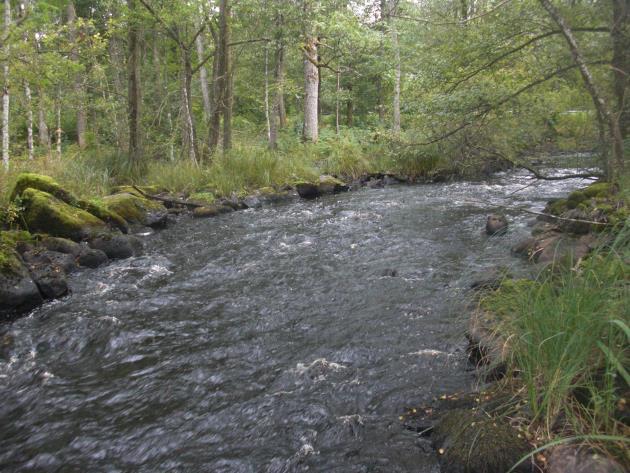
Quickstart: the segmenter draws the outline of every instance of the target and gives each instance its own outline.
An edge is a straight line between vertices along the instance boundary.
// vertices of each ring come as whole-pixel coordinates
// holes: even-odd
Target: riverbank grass
[[[525,422],[538,438],[554,439],[559,437],[603,435],[619,439],[630,434],[627,422],[627,401],[630,379],[627,369],[630,364],[630,225],[626,225],[609,246],[601,249],[574,268],[544,272],[537,280],[527,284],[514,284],[508,280],[501,288],[486,295],[481,302],[485,309],[510,316],[501,318],[500,333],[509,334],[506,338],[508,346],[507,372],[511,374],[505,382],[522,395],[525,407],[520,414],[527,418]],[[628,464],[627,444],[623,442],[599,442],[598,447]]]

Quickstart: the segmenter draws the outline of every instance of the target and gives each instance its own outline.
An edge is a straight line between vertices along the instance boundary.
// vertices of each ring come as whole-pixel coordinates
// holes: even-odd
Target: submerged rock
[[[626,471],[623,467],[614,461],[600,454],[595,453],[583,447],[577,447],[569,445],[563,445],[552,449],[548,455],[547,472],[550,473],[625,473]]]
[[[506,473],[524,456],[531,450],[529,444],[502,418],[497,418],[464,409],[455,409],[444,414],[433,428],[432,440],[434,447],[438,452],[442,473]],[[515,472],[524,473],[533,471],[533,464],[529,460],[515,468]]]
[[[23,209],[22,217],[30,232],[46,233],[53,236],[67,238],[78,242],[95,234],[108,230],[106,223],[85,210],[74,207],[57,198],[52,194],[32,188],[28,188],[21,193]]]
[[[351,188],[348,185],[339,179],[329,175],[321,175],[317,183],[309,182],[300,182],[295,185],[297,191],[301,198],[313,199],[324,195],[345,192]]]
[[[492,236],[497,235],[502,235],[507,232],[508,224],[507,218],[503,215],[493,214],[487,217],[486,225],[485,230],[487,234]]]
[[[161,204],[157,202],[149,200],[134,194],[125,192],[107,196],[103,200],[105,209],[113,212],[121,217],[128,223],[152,227],[164,227],[167,223],[168,213],[165,207]]]
[[[319,186],[317,184],[305,182],[301,182],[296,184],[296,189],[300,197],[307,199],[312,199],[316,198],[320,196]]]
[[[99,250],[106,254],[107,257],[111,259],[124,259],[142,254],[142,241],[133,236],[127,235],[102,235],[88,241],[89,246],[93,249]]]
[[[221,205],[208,205],[210,206],[198,207],[193,210],[193,218],[205,218],[214,217],[226,213],[232,212],[233,210],[232,208],[227,206]]]

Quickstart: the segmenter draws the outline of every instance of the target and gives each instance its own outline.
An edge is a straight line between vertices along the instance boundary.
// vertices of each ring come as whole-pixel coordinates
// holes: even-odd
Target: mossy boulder
[[[323,175],[319,177],[319,188],[320,194],[329,194],[341,192],[345,192],[349,190],[349,186],[341,180],[333,176],[327,175]]]
[[[159,194],[167,191],[167,190],[158,186],[151,185],[143,186],[122,185],[120,186],[116,186],[112,188],[112,194],[127,193],[133,194],[139,197],[144,197],[143,193],[151,195]]]
[[[228,206],[222,205],[210,205],[202,207],[198,207],[193,210],[193,218],[206,218],[215,217],[222,214],[232,212],[233,208]]]
[[[0,320],[4,319],[16,313],[30,310],[40,304],[43,300],[38,288],[32,279],[27,269],[24,265],[15,249],[16,242],[14,239],[15,235],[6,235],[14,232],[0,232]]]
[[[144,226],[159,227],[166,224],[168,214],[166,208],[161,204],[139,196],[134,194],[124,192],[108,196],[103,199],[103,205],[108,211],[112,212],[121,217],[127,222]]]
[[[506,473],[524,456],[531,450],[529,445],[504,419],[493,417],[465,409],[453,409],[442,416],[434,427],[432,441],[439,455],[441,471],[452,473]],[[532,471],[531,461],[527,461],[514,468],[516,472],[523,473]]]
[[[566,207],[569,209],[575,209],[581,204],[588,199],[587,195],[582,190],[576,190],[570,194],[567,198],[566,203]]]
[[[555,199],[548,201],[543,213],[559,216],[567,210],[568,210],[567,203],[567,199]]]
[[[96,233],[107,231],[108,227],[105,222],[86,211],[68,204],[49,193],[29,187],[22,192],[23,217],[29,231],[50,234],[48,235],[66,238],[76,241],[83,240]]]
[[[208,205],[206,204],[213,204],[216,200],[216,196],[211,192],[198,192],[190,195],[187,199],[192,202]]]
[[[129,229],[128,225],[125,219],[123,218],[115,212],[107,208],[101,201],[93,200],[79,200],[78,205],[81,209],[85,210],[108,224],[113,228],[120,230],[124,234],[128,233]]]
[[[614,194],[615,188],[613,184],[606,182],[596,182],[583,189],[581,191],[585,196],[587,198],[608,197]]]
[[[29,188],[45,192],[70,205],[76,206],[78,203],[78,199],[70,192],[64,189],[53,179],[51,177],[32,173],[21,173],[18,177],[15,185],[10,197],[11,202]]]

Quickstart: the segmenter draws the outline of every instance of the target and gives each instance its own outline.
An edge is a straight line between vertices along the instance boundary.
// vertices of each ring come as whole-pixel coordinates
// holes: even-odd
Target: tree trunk
[[[27,139],[28,159],[33,161],[34,155],[33,128],[33,120],[32,99],[31,90],[28,81],[25,81],[24,85],[25,89],[26,106],[27,118]]]
[[[591,97],[597,112],[607,123],[612,141],[612,157],[613,163],[604,166],[612,171],[607,177],[610,179],[614,179],[617,173],[623,169],[624,165],[624,157],[623,140],[619,125],[619,122],[608,106],[603,96],[598,89],[587,65],[584,59],[571,29],[568,24],[560,13],[553,5],[550,0],[539,0],[543,7],[559,27],[569,47],[572,57],[578,68],[582,77],[585,86]]]
[[[209,121],[211,114],[211,106],[209,90],[207,69],[206,69],[205,65],[200,68],[199,73],[200,85],[202,94],[203,102],[204,117]],[[205,52],[202,34],[198,34],[195,40],[198,61],[202,61],[205,56]],[[195,27],[199,30],[199,24]]]
[[[279,128],[283,128],[286,127],[286,111],[284,97],[285,67],[285,46],[283,34],[283,24],[284,22],[282,14],[277,14],[276,23],[277,33],[278,37],[276,41],[275,55],[274,76],[275,93],[274,104],[275,112],[277,115]]]
[[[347,88],[348,92],[350,95],[346,103],[346,118],[347,126],[349,127],[353,127],[354,121],[354,103],[352,97],[352,85],[350,84]]]
[[[268,141],[271,142],[271,125],[269,93],[269,57],[268,44],[265,44],[264,65],[264,107]]]
[[[190,54],[190,50],[181,50],[183,66],[182,77],[183,81],[182,88],[182,103],[184,126],[183,125],[185,147],[188,151],[189,157],[194,163],[198,163],[199,156],[194,119],[192,111],[192,67]]]
[[[336,111],[335,115],[336,121],[335,120],[336,128],[336,134],[339,135],[340,133],[340,102],[339,98],[340,90],[340,73],[338,70],[336,73],[336,100],[335,105],[336,103],[335,111]]]
[[[613,14],[611,34],[613,45],[613,56],[612,63],[614,78],[614,89],[616,100],[616,108],[619,115],[619,126],[621,135],[624,140],[630,136],[630,0],[612,0],[613,6]]]
[[[317,65],[317,42],[315,36],[307,36],[306,44],[304,48],[304,66],[305,88],[304,113],[304,120],[303,139],[306,141],[316,142],[318,139],[318,95],[319,73]]]
[[[393,97],[392,124],[392,131],[395,133],[399,133],[401,129],[400,99],[401,89],[401,69],[400,50],[398,40],[398,35],[395,26],[391,25],[392,45],[394,50],[395,70],[394,95]]]
[[[38,134],[39,142],[40,146],[45,147],[50,154],[51,141],[50,143],[50,136],[48,127],[46,123],[46,118],[43,89],[40,86],[38,89]]]
[[[61,119],[61,95],[58,91],[58,96],[55,102],[56,127],[56,145],[57,157],[60,159],[62,155],[62,147],[61,140],[62,136]]]
[[[77,100],[76,119],[76,125],[77,141],[80,148],[83,149],[86,147],[87,114],[85,105],[86,97],[84,83],[85,73],[80,73],[75,76],[74,84],[75,100]],[[67,21],[69,28],[70,39],[73,44],[70,55],[71,60],[78,63],[79,59],[75,44],[77,35],[75,24],[77,17],[74,2],[70,1],[67,6]]]
[[[10,108],[9,81],[9,50],[8,41],[7,41],[4,48],[5,60],[3,66],[4,81],[2,103],[2,157],[4,166],[7,170],[9,167],[9,112]],[[8,38],[11,22],[11,9],[10,0],[4,0],[4,34],[5,38]]]
[[[221,0],[222,10],[221,21],[222,19],[223,39],[224,66],[223,123],[223,151],[229,150],[232,146],[232,123],[233,101],[233,91],[234,79],[231,46],[229,44],[231,41],[231,7],[228,0]]]
[[[142,98],[141,94],[140,73],[140,59],[139,36],[139,30],[137,22],[137,9],[136,0],[127,0],[132,17],[129,18],[128,35],[128,114],[129,136],[129,159],[133,167],[137,166],[142,160],[141,125],[141,117],[140,113]]]

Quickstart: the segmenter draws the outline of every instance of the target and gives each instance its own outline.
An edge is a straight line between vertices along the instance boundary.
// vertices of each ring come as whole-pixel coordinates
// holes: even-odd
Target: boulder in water
[[[584,447],[579,447],[568,445],[564,445],[553,448],[548,454],[547,473],[625,473],[625,469],[615,461],[600,454],[590,451]]]
[[[193,218],[205,218],[214,217],[226,213],[232,212],[234,210],[230,207],[216,204],[202,207],[198,207],[193,210]]]
[[[0,241],[0,320],[9,317],[13,314],[27,311],[32,309],[42,303],[43,299],[36,284],[32,279],[27,269],[23,264],[15,250]]]
[[[138,238],[127,235],[101,235],[88,241],[89,245],[92,249],[103,251],[109,259],[123,259],[142,254],[142,242]]]
[[[503,215],[496,214],[492,214],[487,217],[486,225],[485,230],[487,234],[492,236],[497,235],[502,235],[507,232],[508,224],[507,218]]]
[[[104,197],[103,201],[105,208],[123,218],[127,223],[157,228],[164,227],[167,223],[168,214],[166,208],[161,204],[131,193],[124,192]]]
[[[92,268],[96,268],[106,263],[108,260],[106,253],[101,250],[89,248],[90,247],[83,247],[78,255],[76,260],[78,265],[82,267]]]

